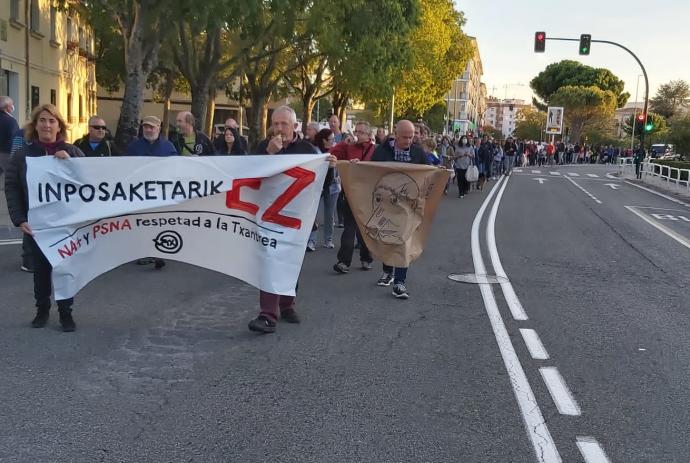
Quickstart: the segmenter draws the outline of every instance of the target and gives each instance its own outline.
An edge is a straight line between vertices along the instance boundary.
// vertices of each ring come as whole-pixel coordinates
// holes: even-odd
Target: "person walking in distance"
[[[10,160],[6,180],[5,191],[9,215],[14,225],[20,228],[22,232],[30,237],[29,241],[33,258],[34,270],[33,274],[34,284],[34,293],[37,311],[31,325],[35,328],[42,328],[47,324],[51,305],[52,279],[52,266],[34,239],[32,228],[28,222],[29,200],[27,180],[27,157],[52,156],[65,162],[71,158],[84,156],[80,149],[65,142],[67,127],[65,120],[52,104],[43,104],[34,110],[30,121],[23,130],[28,143],[16,151]],[[62,329],[65,333],[75,331],[76,325],[72,316],[73,298],[56,300]]]
[[[453,167],[455,171],[458,185],[458,197],[463,198],[468,191],[469,187],[469,183],[466,178],[467,172],[475,157],[475,151],[471,144],[470,144],[467,136],[463,135],[460,139],[459,144],[455,151],[454,162]]]
[[[7,168],[9,164],[13,138],[19,130],[18,124],[13,115],[14,109],[14,102],[9,96],[0,96],[0,177]]]
[[[507,176],[511,174],[515,163],[515,157],[518,151],[518,147],[512,137],[507,137],[504,147],[505,165],[505,175]]]
[[[426,157],[424,152],[419,145],[412,143],[415,136],[415,126],[410,120],[401,120],[396,124],[395,131],[395,136],[392,140],[377,147],[372,157],[372,161],[381,162],[399,162],[415,164],[426,164]],[[383,262],[383,272],[377,283],[378,286],[389,286],[393,282],[393,296],[399,299],[408,299],[409,295],[406,285],[406,280],[408,269],[407,267],[400,267],[396,268]]]

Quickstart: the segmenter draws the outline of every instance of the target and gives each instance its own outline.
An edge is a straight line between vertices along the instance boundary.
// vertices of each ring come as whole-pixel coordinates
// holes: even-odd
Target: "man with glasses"
[[[107,127],[104,120],[98,116],[92,116],[88,121],[89,129],[88,134],[74,142],[74,145],[78,147],[87,157],[104,157],[117,156],[121,155],[112,142],[107,139]]]
[[[334,271],[341,274],[349,273],[349,271],[355,247],[355,236],[359,243],[361,269],[367,271],[372,269],[373,259],[361,236],[350,206],[345,196],[344,211],[344,229],[341,238],[341,245],[337,256],[338,261],[333,267]],[[347,160],[351,162],[370,161],[377,145],[371,142],[372,132],[369,122],[360,121],[355,124],[354,134],[357,138],[355,143],[340,142],[329,152],[339,160]]]

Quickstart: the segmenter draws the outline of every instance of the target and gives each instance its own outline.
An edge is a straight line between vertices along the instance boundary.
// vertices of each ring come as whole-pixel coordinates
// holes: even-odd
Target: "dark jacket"
[[[243,137],[241,137],[236,129],[230,129],[235,139],[230,151],[228,151],[226,142],[223,134],[219,135],[214,141],[214,151],[216,155],[247,155],[246,143],[243,143],[244,141]]]
[[[503,148],[505,156],[514,156],[517,154],[518,148],[516,143],[514,142],[510,142],[506,141]]]
[[[155,142],[151,143],[143,137],[133,140],[128,146],[126,154],[128,156],[175,156],[179,154],[172,143],[166,139],[159,137]]]
[[[410,152],[409,161],[399,160],[395,160],[394,144],[394,140],[391,140],[378,146],[375,150],[371,159],[372,161],[385,162],[406,162],[414,164],[427,164],[427,158],[422,148],[418,145],[412,144],[410,148]]]
[[[4,111],[0,111],[0,153],[8,154],[11,152],[12,140],[15,134],[19,129],[18,123],[11,115]]]
[[[171,140],[178,154],[184,156],[197,155],[201,156],[206,155],[211,155],[215,154],[215,148],[208,136],[199,131],[195,131],[195,141],[193,146],[185,145],[184,135],[178,132],[171,138]]]
[[[478,151],[477,156],[480,161],[485,164],[489,164],[492,162],[494,153],[494,147],[492,143],[488,142],[482,142],[480,146]]]
[[[35,142],[24,146],[18,149],[11,158],[5,180],[5,192],[8,210],[12,223],[16,226],[28,221],[28,212],[29,206],[28,189],[26,177],[27,170],[26,157],[40,157],[48,155],[44,148]],[[63,142],[58,146],[58,150],[64,150],[72,157],[85,157],[81,150],[73,145]]]
[[[296,136],[291,143],[276,154],[318,154],[317,150],[311,143]],[[268,154],[267,149],[270,139],[265,139],[257,146],[257,154]]]
[[[83,152],[86,157],[102,157],[119,156],[122,154],[117,149],[114,143],[108,140],[103,140],[97,145],[95,149],[91,147],[88,135],[87,135],[74,142],[74,146],[78,147]]]

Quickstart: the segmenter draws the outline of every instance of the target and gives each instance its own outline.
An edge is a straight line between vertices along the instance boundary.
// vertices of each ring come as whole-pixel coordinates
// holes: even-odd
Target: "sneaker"
[[[394,279],[393,275],[389,274],[390,273],[383,272],[377,283],[378,286],[390,286],[392,282],[393,283]]]
[[[166,262],[162,259],[157,258],[155,259],[154,260],[154,268],[157,270],[159,270],[166,266]]]
[[[394,286],[392,294],[397,298],[400,299],[408,299],[409,297],[407,290],[405,285],[401,283],[398,283],[394,285]]]
[[[25,265],[21,265],[20,268],[21,271],[29,273],[33,273],[34,271],[33,269]]]
[[[292,309],[288,309],[281,311],[281,320],[282,320],[288,323],[295,324],[299,324],[300,320],[295,310],[295,309],[290,308]]]
[[[334,226],[337,228],[344,228],[344,224],[340,223],[339,223]]]
[[[249,322],[248,326],[251,331],[259,332],[264,334],[271,333],[275,332],[276,327],[276,323],[263,315],[259,315],[257,318]]]
[[[60,311],[59,314],[61,327],[63,332],[74,332],[76,329],[76,325],[73,319],[71,314],[71,310],[67,310],[65,311]]]
[[[361,261],[361,269],[365,271],[373,270],[372,269],[372,263],[370,262],[365,261]]]
[[[349,273],[349,266],[342,262],[339,262],[333,266],[334,271],[338,273],[343,274]]]
[[[335,247],[335,246],[332,240],[327,240],[324,244],[324,248],[330,249],[334,249]]]
[[[306,248],[308,252],[312,252],[316,251],[316,245],[314,241],[313,240],[309,240]]]
[[[32,320],[31,325],[34,328],[43,328],[47,324],[49,317],[49,308],[47,309],[37,309],[36,317]]]

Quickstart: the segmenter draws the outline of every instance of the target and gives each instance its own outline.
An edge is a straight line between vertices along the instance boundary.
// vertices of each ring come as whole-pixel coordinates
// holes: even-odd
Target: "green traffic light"
[[[645,130],[647,131],[651,131],[653,128],[653,124],[648,124],[645,126]]]

